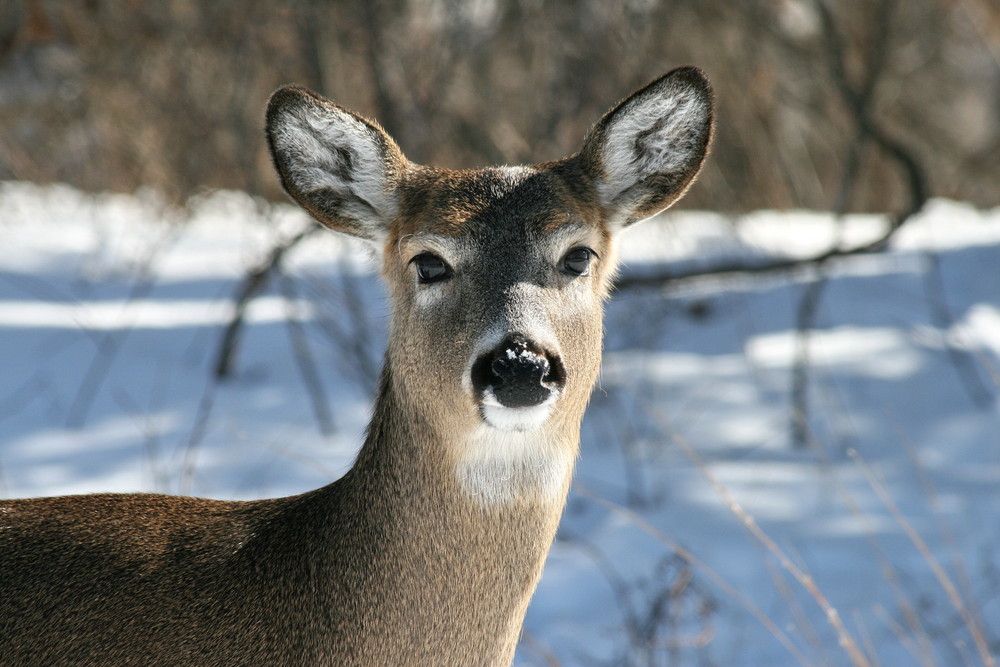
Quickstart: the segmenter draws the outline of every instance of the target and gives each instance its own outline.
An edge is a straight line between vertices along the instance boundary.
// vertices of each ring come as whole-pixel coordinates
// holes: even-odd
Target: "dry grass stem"
[[[889,494],[884,485],[875,476],[871,469],[856,450],[850,449],[848,453],[865,476],[869,484],[931,568],[936,578],[952,604],[963,620],[972,637],[982,663],[987,667],[994,667],[997,663],[990,653],[989,646],[977,621],[963,601],[951,579],[924,541],[902,513]]]
[[[644,518],[635,512],[610,501],[584,487],[575,484],[574,489],[576,493],[597,503],[614,513],[627,519],[643,531],[672,550],[680,557],[707,576],[712,582],[729,595],[754,616],[783,645],[799,664],[805,666],[814,664],[798,649],[788,636],[775,623],[770,617],[707,564],[681,545],[656,528]]]

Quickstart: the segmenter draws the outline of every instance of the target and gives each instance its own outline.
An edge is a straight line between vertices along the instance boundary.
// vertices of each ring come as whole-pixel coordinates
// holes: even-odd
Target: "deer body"
[[[600,365],[602,307],[615,266],[615,237],[622,228],[662,210],[683,193],[702,164],[711,133],[712,95],[700,71],[682,68],[657,80],[616,107],[595,126],[578,155],[554,163],[456,172],[413,165],[378,126],[300,88],[281,89],[272,97],[267,118],[269,144],[286,190],[326,226],[374,243],[393,304],[388,350],[367,438],[352,470],[332,485],[295,497],[244,503],[152,495],[104,495],[0,501],[0,665],[505,665],[511,662],[524,615],[563,510],[578,447],[580,422]]]
[[[34,557],[15,562],[4,557],[0,664],[282,665],[499,664],[510,661],[526,607],[556,527],[562,499],[503,509],[485,507],[458,489],[405,485],[407,476],[436,474],[419,461],[393,460],[395,474],[384,475],[386,461],[363,461],[334,485],[290,499],[232,502],[145,495],[102,495],[14,502],[6,519],[15,529],[8,537]]]

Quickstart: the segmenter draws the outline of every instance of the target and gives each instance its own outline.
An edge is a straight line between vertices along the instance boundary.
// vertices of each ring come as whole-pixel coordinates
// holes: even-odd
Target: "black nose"
[[[478,396],[482,396],[489,390],[501,405],[512,408],[537,406],[565,385],[565,370],[558,356],[547,353],[523,335],[514,334],[509,336],[491,351],[479,357],[473,365],[471,374],[473,386]]]

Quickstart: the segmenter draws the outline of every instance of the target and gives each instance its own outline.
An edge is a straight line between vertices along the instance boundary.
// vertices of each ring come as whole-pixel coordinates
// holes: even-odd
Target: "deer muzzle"
[[[565,369],[559,355],[548,352],[524,335],[514,334],[508,336],[491,350],[483,354],[472,364],[471,375],[473,388],[479,400],[485,404],[505,408],[532,408],[554,402],[566,381]]]

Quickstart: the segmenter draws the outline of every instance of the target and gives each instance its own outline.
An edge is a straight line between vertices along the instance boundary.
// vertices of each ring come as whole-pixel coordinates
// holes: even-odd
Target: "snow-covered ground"
[[[679,282],[667,290],[622,290],[608,306],[605,365],[584,424],[582,453],[564,521],[528,615],[518,665],[851,665],[851,646],[874,665],[976,665],[1000,649],[1000,211],[982,212],[955,202],[936,201],[897,235],[889,252],[832,263],[808,340],[797,334],[796,316],[812,274]],[[316,236],[289,254],[283,272],[250,307],[232,379],[218,384],[210,374],[239,280],[276,242],[303,227],[306,218],[290,206],[270,206],[233,192],[205,195],[187,214],[162,205],[153,194],[89,196],[65,187],[0,182],[0,497],[106,491],[155,491],[241,499],[297,493],[326,483],[348,469],[361,438],[384,338],[387,302],[364,252],[329,233]],[[853,216],[839,223],[824,213],[761,212],[735,221],[710,213],[669,214],[635,228],[626,237],[624,275],[638,275],[665,261],[676,270],[734,260],[800,256],[873,237],[883,222],[876,216]],[[808,345],[808,439],[797,448],[792,441],[791,375],[802,345]],[[306,348],[317,378],[302,370]]]

